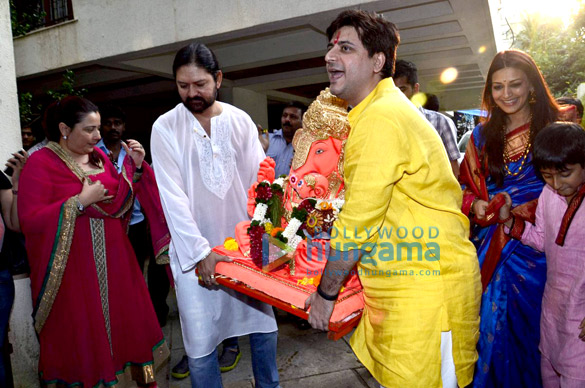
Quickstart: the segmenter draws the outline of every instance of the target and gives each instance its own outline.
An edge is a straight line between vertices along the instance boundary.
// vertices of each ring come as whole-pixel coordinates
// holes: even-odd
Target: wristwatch
[[[82,213],[85,211],[85,206],[80,202],[79,198],[76,198],[76,206],[79,212]]]

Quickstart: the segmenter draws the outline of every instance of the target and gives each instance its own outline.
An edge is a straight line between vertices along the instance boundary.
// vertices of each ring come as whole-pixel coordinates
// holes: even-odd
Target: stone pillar
[[[0,124],[0,137],[2,140],[0,143],[0,165],[3,168],[5,162],[12,152],[19,150],[22,146],[20,132],[20,125],[16,82],[14,57],[9,1],[0,1],[0,116],[2,120]]]
[[[1,169],[12,152],[19,150],[22,146],[20,131],[20,124],[18,103],[10,12],[8,1],[0,1],[0,116],[2,120],[0,124],[0,163]],[[32,324],[32,303],[29,277],[22,279],[15,279],[15,300],[10,321],[9,341],[12,345],[14,350],[11,357],[14,383],[16,388],[32,388],[39,387],[37,370],[38,366],[39,345]]]
[[[231,95],[232,99],[230,103],[248,113],[256,124],[260,124],[264,128],[268,127],[267,95],[247,89],[233,86]]]

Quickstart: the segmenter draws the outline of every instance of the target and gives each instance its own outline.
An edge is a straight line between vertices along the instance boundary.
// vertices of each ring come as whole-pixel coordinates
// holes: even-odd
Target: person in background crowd
[[[67,97],[47,107],[45,118],[49,144],[31,156],[23,169],[20,179],[18,214],[21,228],[24,234],[31,268],[31,284],[34,307],[33,319],[40,344],[39,375],[43,385],[60,384],[68,386],[128,386],[133,379],[139,386],[156,386],[154,379],[155,371],[168,358],[169,352],[152,306],[144,280],[137,265],[126,231],[135,191],[142,190],[141,176],[149,167],[143,164],[144,150],[138,142],[129,139],[123,146],[127,154],[121,175],[102,151],[95,147],[100,139],[100,117],[97,106],[81,97]]]
[[[30,149],[36,142],[36,138],[31,127],[30,126],[26,126],[21,129],[21,132],[23,148],[25,150],[26,150]]]
[[[265,153],[269,146],[269,132],[268,130],[263,128],[260,124],[256,124],[256,128],[257,126],[259,140],[262,146]]]
[[[585,290],[585,244],[585,206],[582,202],[585,198],[585,131],[577,123],[557,122],[545,127],[534,139],[533,164],[547,184],[539,197],[534,223],[518,220],[510,212],[512,200],[509,194],[505,191],[506,202],[499,212],[499,222],[506,225],[508,234],[533,248],[546,254],[547,268],[547,277],[543,300],[540,330],[541,371],[544,388],[573,387],[585,387],[585,317],[585,294],[581,291]]]
[[[457,132],[456,128],[452,120],[445,116],[435,111],[426,109],[419,105],[418,109],[433,126],[441,138],[447,152],[455,178],[459,176],[459,168],[458,159],[460,155],[456,140]],[[393,77],[395,85],[412,101],[414,96],[419,92],[419,85],[418,81],[417,68],[414,63],[403,60],[397,60],[395,72]]]
[[[258,388],[279,388],[278,369],[276,363],[277,328],[272,307],[229,289],[219,287],[215,279],[215,267],[218,262],[231,260],[212,251],[211,247],[223,244],[226,237],[232,235],[237,223],[247,219],[247,190],[255,180],[264,153],[259,141],[257,127],[246,113],[233,106],[216,100],[223,76],[214,53],[203,44],[191,43],[178,51],[173,62],[173,73],[182,103],[158,118],[154,124],[151,138],[152,156],[163,207],[171,233],[171,267],[174,278],[184,343],[193,387],[214,388],[222,386],[216,346],[225,339],[249,334],[255,383]]]
[[[434,94],[428,93],[424,93],[426,98],[424,103],[423,106],[424,109],[437,112],[440,110],[440,106],[438,97]]]
[[[282,128],[269,133],[269,147],[266,151],[266,155],[274,159],[276,163],[275,170],[275,176],[288,175],[290,171],[292,158],[294,153],[292,141],[297,130],[302,127],[302,116],[306,109],[303,104],[296,102],[291,102],[283,110],[281,118]]]
[[[21,132],[23,148],[24,150],[29,151],[34,145],[38,144],[38,139],[42,138],[43,132],[41,125],[41,118],[40,116],[26,123],[21,125]]]
[[[468,239],[469,222],[461,212],[461,190],[449,167],[449,161],[435,130],[416,108],[394,84],[392,78],[399,35],[395,25],[374,14],[348,9],[339,15],[326,30],[329,42],[325,58],[331,93],[347,101],[352,108],[348,116],[351,128],[344,150],[345,203],[333,227],[339,232],[332,236],[329,257],[316,293],[308,297],[305,308],[310,305],[309,322],[315,328],[327,330],[332,311],[343,281],[357,261],[360,280],[364,289],[365,311],[349,343],[357,357],[379,383],[387,387],[465,387],[471,382],[477,354],[475,349],[478,331],[480,294],[479,269],[474,247]],[[402,252],[403,239],[390,231],[398,225],[409,231],[437,229],[434,242],[440,251],[422,253],[417,247],[409,253]],[[409,236],[408,244],[418,245],[417,237]],[[391,271],[410,274],[403,276],[387,276]],[[418,237],[430,242],[433,237],[418,233]],[[416,255],[418,250],[418,258],[400,259],[401,255]],[[367,233],[376,228],[390,232]]]
[[[558,120],[568,121],[581,125],[583,117],[583,113],[584,109],[582,102],[577,98],[565,96],[555,99],[561,108],[561,113]]]
[[[138,192],[137,198],[135,199],[129,224],[128,235],[141,270],[144,271],[144,267],[147,257],[151,259],[148,265],[148,286],[151,299],[161,327],[165,326],[169,309],[166,300],[170,287],[170,282],[163,264],[168,264],[168,244],[170,237],[163,215],[150,212],[150,217],[155,217],[159,224],[163,225],[164,231],[160,237],[155,235],[155,239],[165,239],[154,244],[150,232],[156,232],[156,225],[150,225],[150,218],[146,219],[140,204],[140,198],[144,192]],[[102,139],[96,144],[112,161],[119,173],[122,172],[124,158],[126,157],[126,152],[122,144],[122,140],[126,127],[126,114],[121,108],[110,105],[106,105],[100,109]],[[147,174],[142,177],[143,181],[150,180],[149,184],[153,187],[157,187],[153,176]],[[157,203],[157,208],[161,208],[159,195],[152,199]],[[162,264],[156,264],[162,259]]]
[[[547,125],[557,119],[558,107],[533,59],[527,54],[518,50],[507,50],[497,53],[490,66],[482,98],[482,109],[488,113],[487,118],[473,130],[461,167],[460,180],[464,189],[463,210],[474,224],[471,231],[471,239],[477,249],[481,270],[483,289],[481,312],[480,338],[478,344],[479,357],[474,378],[474,387],[542,387],[540,372],[539,331],[542,298],[546,277],[545,255],[506,236],[503,225],[497,223],[498,218],[489,204],[497,193],[507,191],[512,198],[512,211],[518,222],[533,221],[538,198],[544,185],[532,163],[532,146],[535,136]]]
[[[33,154],[35,152],[39,150],[48,144],[49,141],[47,137],[47,132],[44,123],[41,123],[42,132],[44,135],[44,137],[42,141],[38,142],[32,146],[32,147],[27,150],[29,156]]]

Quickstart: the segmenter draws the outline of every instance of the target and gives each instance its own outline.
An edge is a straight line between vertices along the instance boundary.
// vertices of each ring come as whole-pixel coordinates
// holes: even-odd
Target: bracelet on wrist
[[[324,299],[330,301],[336,301],[338,297],[339,293],[338,293],[334,295],[329,295],[324,292],[319,285],[317,288],[317,291],[320,296]]]
[[[479,199],[479,197],[475,197],[472,201],[469,212],[470,215],[475,215],[474,206]]]
[[[86,207],[83,205],[79,199],[79,196],[76,196],[76,204],[75,204],[77,209],[79,213],[84,213]]]
[[[498,223],[503,224],[504,224],[514,218],[514,217],[510,212],[510,214],[506,219],[502,220],[498,220]]]
[[[13,195],[17,195],[18,194],[18,190],[17,189],[13,189],[11,190]]]

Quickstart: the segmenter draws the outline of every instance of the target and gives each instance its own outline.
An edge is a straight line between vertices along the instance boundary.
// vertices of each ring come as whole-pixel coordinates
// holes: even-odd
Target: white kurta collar
[[[207,189],[221,199],[224,199],[226,194],[231,186],[234,176],[236,165],[235,151],[232,146],[231,137],[231,129],[224,104],[221,114],[211,119],[211,139],[206,133],[196,118],[183,105],[183,109],[187,110],[189,116],[191,120],[191,127],[197,150],[202,181]]]

